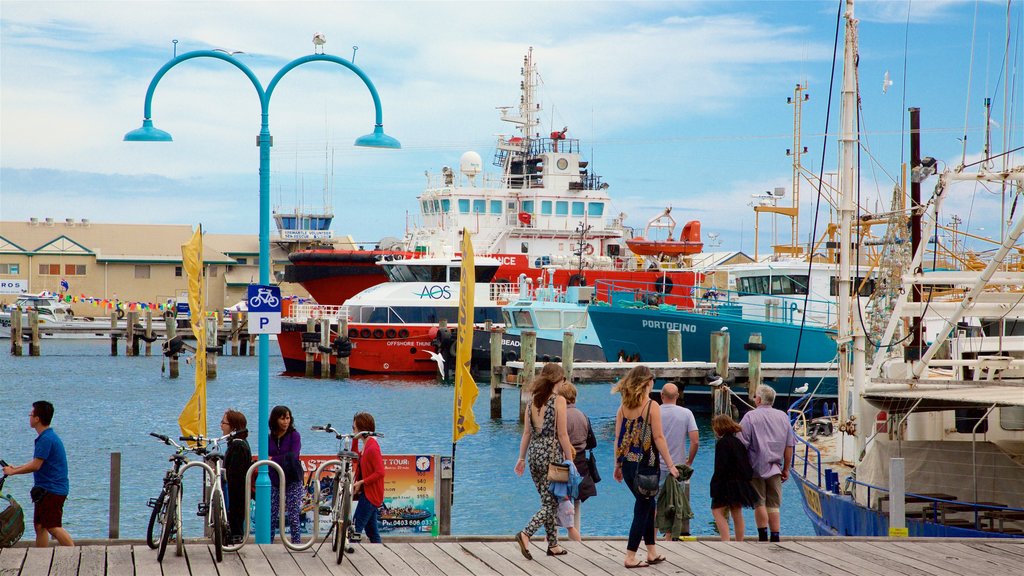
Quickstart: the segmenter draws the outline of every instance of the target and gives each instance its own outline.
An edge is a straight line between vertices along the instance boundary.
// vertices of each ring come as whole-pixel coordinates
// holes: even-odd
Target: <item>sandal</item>
[[[528,548],[528,537],[525,544],[523,538],[526,535],[522,532],[518,532],[514,537],[515,541],[519,546],[521,552],[524,557],[529,560],[532,560],[532,556]]]
[[[650,565],[652,565],[660,563],[666,561],[666,557],[664,555],[660,555],[655,558],[649,558],[645,561]]]
[[[630,569],[647,567],[650,565],[645,561],[639,560],[634,564],[624,564],[624,568]]]
[[[560,550],[557,552],[553,551],[553,548],[547,548],[547,556],[559,556],[568,554],[568,551],[563,547],[559,546]]]

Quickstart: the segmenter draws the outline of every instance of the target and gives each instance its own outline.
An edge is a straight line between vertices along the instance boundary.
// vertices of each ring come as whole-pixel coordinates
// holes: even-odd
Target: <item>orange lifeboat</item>
[[[649,237],[652,228],[667,228],[669,231],[667,240],[653,240],[640,236],[626,240],[626,244],[634,254],[646,256],[675,256],[696,254],[702,252],[703,244],[700,237],[700,221],[690,221],[685,224],[679,240],[675,240],[672,233],[675,227],[675,222],[669,214],[672,208],[668,208],[663,214],[649,222],[645,232]]]

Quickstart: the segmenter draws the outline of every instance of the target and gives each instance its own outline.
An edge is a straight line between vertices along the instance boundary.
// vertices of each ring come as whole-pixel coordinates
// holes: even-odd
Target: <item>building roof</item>
[[[696,254],[691,257],[692,266],[700,268],[713,267],[727,264],[748,263],[753,262],[753,259],[741,251],[723,251],[719,252],[703,252]]]
[[[193,229],[191,225],[135,224],[107,224],[69,219],[64,221],[0,221],[0,253],[34,256],[45,255],[91,255],[101,262],[174,263],[182,261],[181,248],[192,236]],[[208,264],[234,264],[235,260],[204,242],[204,262]]]

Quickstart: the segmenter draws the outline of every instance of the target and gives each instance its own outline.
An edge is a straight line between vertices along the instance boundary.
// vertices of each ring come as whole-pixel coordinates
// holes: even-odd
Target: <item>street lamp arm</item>
[[[153,97],[157,85],[164,75],[173,67],[187,60],[200,57],[207,57],[219,59],[228,62],[242,71],[252,82],[260,99],[261,107],[265,110],[267,100],[266,95],[261,83],[249,67],[229,54],[210,50],[199,50],[185,53],[172,59],[157,71],[148,87],[145,99],[144,112],[144,120],[152,120],[151,110]]]
[[[266,90],[266,96],[268,103],[278,83],[286,73],[299,66],[308,62],[321,61],[332,62],[347,68],[353,72],[364,82],[372,97],[375,109],[375,127],[383,126],[381,102],[377,91],[372,81],[360,68],[350,61],[340,57],[328,54],[314,54],[298,58],[288,63],[273,77]]]

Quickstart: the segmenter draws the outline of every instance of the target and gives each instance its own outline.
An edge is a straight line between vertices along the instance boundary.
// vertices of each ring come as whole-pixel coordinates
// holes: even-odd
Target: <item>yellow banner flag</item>
[[[187,280],[188,296],[192,331],[196,339],[195,372],[195,391],[179,416],[178,422],[183,436],[207,434],[206,409],[206,336],[203,283],[203,258],[202,231],[200,225],[189,242],[182,246],[182,261]]]
[[[478,394],[478,388],[471,375],[470,368],[474,327],[475,279],[474,257],[470,231],[464,228],[463,233],[459,309],[458,320],[453,419],[453,444],[465,435],[478,433],[479,429],[473,413],[473,405]]]

